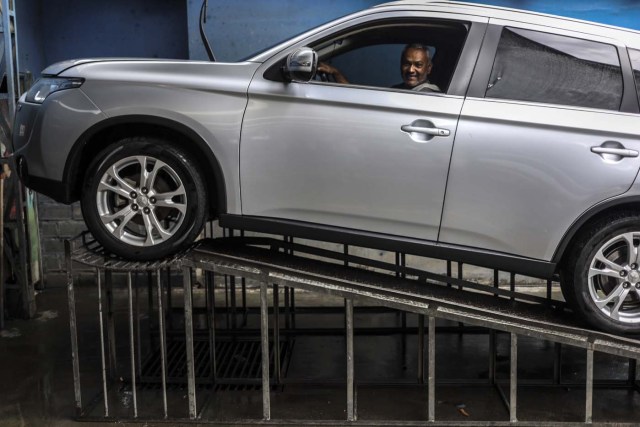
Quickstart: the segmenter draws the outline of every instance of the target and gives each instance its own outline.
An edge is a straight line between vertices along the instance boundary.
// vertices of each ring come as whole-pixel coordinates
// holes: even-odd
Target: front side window
[[[420,92],[439,92],[446,93],[452,77],[467,35],[468,24],[446,21],[428,22],[428,21],[391,24],[382,24],[354,31],[339,37],[324,41],[312,46],[318,53],[320,64],[319,69],[321,78],[323,73],[335,78],[335,82],[352,85],[409,90]]]
[[[640,51],[638,50],[629,49],[629,52],[632,64],[635,81],[636,89],[638,95],[638,99],[640,103]]]
[[[569,37],[534,31],[512,28],[504,28],[501,37],[486,93],[487,98],[505,99],[613,110],[619,110],[623,94],[623,83],[617,47],[611,45]]]

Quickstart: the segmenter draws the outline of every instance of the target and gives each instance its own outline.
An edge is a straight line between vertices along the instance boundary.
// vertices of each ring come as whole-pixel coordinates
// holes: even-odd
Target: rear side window
[[[638,97],[640,103],[640,51],[638,50],[629,49],[629,52],[631,60],[635,79],[636,89]]]
[[[613,110],[619,110],[623,93],[623,82],[617,48],[612,45],[552,34],[513,28],[504,28],[501,37],[486,94],[487,98],[507,99],[584,107]]]

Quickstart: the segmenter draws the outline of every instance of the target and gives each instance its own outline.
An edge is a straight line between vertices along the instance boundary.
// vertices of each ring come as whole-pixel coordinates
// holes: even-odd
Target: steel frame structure
[[[354,301],[402,311],[404,333],[418,333],[418,384],[426,383],[427,407],[424,421],[410,422],[391,420],[361,422],[367,425],[422,425],[426,422],[436,425],[453,425],[449,422],[437,421],[435,415],[436,367],[436,319],[442,319],[470,326],[454,329],[458,332],[486,330],[490,338],[489,383],[496,387],[509,411],[509,421],[455,422],[454,425],[528,425],[518,421],[518,347],[518,336],[537,338],[555,343],[554,384],[561,385],[559,362],[563,345],[585,350],[586,356],[584,423],[593,423],[593,387],[623,387],[640,392],[637,376],[637,361],[640,357],[640,341],[585,329],[564,310],[564,302],[551,300],[551,283],[547,282],[547,298],[515,292],[515,274],[510,274],[510,290],[499,288],[496,270],[493,287],[464,280],[462,264],[458,264],[458,277],[452,277],[452,261],[447,261],[447,275],[406,267],[404,254],[397,254],[395,265],[351,255],[347,246],[338,252],[294,243],[292,239],[230,237],[201,240],[190,250],[165,260],[150,263],[130,262],[110,257],[86,233],[66,243],[69,304],[76,416],[84,420],[105,421],[124,420],[113,415],[109,403],[109,390],[118,374],[115,354],[116,342],[113,311],[113,272],[124,272],[126,277],[127,318],[130,373],[128,381],[132,396],[132,414],[125,420],[145,422],[174,421],[185,423],[221,423],[201,417],[208,401],[198,405],[198,394],[203,382],[196,377],[193,289],[194,270],[204,271],[206,276],[206,314],[209,346],[210,380],[203,384],[242,384],[262,387],[262,418],[235,420],[233,423],[331,425],[357,422],[357,394],[354,371]],[[295,328],[295,289],[344,298],[346,353],[346,420],[273,420],[271,413],[271,391],[274,386],[288,384],[281,371],[281,334],[305,333],[304,328]],[[237,317],[258,314],[246,308],[246,279],[259,284],[260,303],[259,322],[261,377],[256,380],[216,378],[216,343],[222,330],[215,325],[215,315],[224,315],[231,332],[238,331]],[[74,261],[95,268],[98,297],[102,389],[89,405],[83,405],[81,383],[73,265]],[[157,308],[157,338],[160,348],[162,413],[150,418],[139,416],[137,397],[142,367],[138,286],[133,286],[132,274],[148,272],[149,315]],[[173,304],[171,290],[162,287],[163,270],[182,271],[184,343],[188,404],[187,417],[170,417],[167,397],[170,386],[167,376],[167,315]],[[598,383],[594,378],[594,352],[601,352],[629,359],[627,381]],[[496,378],[496,337],[502,333],[510,337],[510,360],[508,392],[502,390],[502,384]],[[213,272],[225,277],[225,308],[216,307]],[[242,278],[242,310],[238,313],[235,298],[235,277]],[[418,315],[418,328],[406,328],[405,312]],[[279,297],[281,288],[285,288],[285,311],[281,313]],[[573,425],[577,423],[535,422],[534,425]],[[93,409],[102,403],[103,416],[93,415]],[[156,293],[155,303],[150,290],[154,284]],[[269,303],[269,290],[272,286],[273,303]],[[286,327],[279,324],[283,313]],[[234,236],[233,231],[227,231],[224,236]],[[102,274],[107,284],[103,292]],[[233,290],[233,298],[228,297],[229,289]]]

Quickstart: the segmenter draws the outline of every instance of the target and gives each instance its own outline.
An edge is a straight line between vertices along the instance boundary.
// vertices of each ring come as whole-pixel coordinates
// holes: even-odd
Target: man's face
[[[427,77],[431,71],[432,65],[427,55],[424,50],[412,48],[406,51],[402,59],[401,66],[401,71],[403,80],[406,85],[411,88],[423,83],[427,80]]]

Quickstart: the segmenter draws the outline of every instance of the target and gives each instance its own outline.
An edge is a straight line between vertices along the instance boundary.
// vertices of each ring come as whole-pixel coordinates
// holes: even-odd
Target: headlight
[[[81,78],[42,78],[37,80],[29,90],[26,96],[26,102],[41,104],[51,94],[58,91],[68,89],[80,87],[85,80]]]

